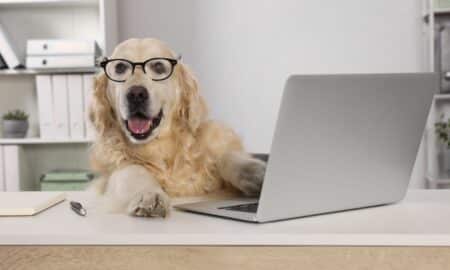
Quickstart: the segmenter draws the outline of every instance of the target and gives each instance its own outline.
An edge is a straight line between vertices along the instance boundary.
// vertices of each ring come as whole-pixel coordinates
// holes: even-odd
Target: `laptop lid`
[[[438,91],[438,78],[436,74],[428,73],[414,74],[365,74],[343,75],[295,75],[290,77],[285,86],[271,149],[270,156],[257,212],[257,220],[262,222],[337,211],[390,203],[400,200],[405,194],[434,93]]]

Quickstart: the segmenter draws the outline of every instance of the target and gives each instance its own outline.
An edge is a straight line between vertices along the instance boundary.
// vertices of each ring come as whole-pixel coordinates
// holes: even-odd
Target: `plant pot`
[[[3,120],[3,137],[6,138],[24,138],[26,135],[29,127],[28,120]]]

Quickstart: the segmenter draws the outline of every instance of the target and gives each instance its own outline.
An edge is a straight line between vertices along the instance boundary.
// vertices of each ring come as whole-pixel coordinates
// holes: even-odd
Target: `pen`
[[[71,201],[70,204],[72,210],[76,213],[81,216],[86,216],[87,212],[86,209],[84,209],[82,205],[81,204],[81,203],[75,201]]]

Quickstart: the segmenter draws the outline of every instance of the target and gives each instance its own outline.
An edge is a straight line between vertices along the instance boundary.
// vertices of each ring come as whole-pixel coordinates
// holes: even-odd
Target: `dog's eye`
[[[157,74],[163,74],[167,73],[167,69],[165,65],[160,61],[150,62],[150,67],[153,72]]]
[[[124,63],[120,62],[115,65],[115,73],[118,74],[122,74],[126,72],[129,67]]]
[[[128,78],[132,73],[132,71],[133,67],[131,63],[123,60],[117,59],[112,59],[114,60],[109,61],[104,68],[105,72],[109,79],[114,80],[112,81],[122,82],[126,81]]]
[[[154,80],[162,80],[166,79],[172,74],[173,70],[173,66],[171,62],[167,59],[163,58],[158,58],[160,59],[152,59],[146,62],[145,66],[145,70],[148,75]]]

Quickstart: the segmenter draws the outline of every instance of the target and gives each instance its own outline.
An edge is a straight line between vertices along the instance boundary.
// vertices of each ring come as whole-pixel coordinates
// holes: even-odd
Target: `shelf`
[[[96,5],[98,4],[98,0],[0,0],[0,7],[3,6],[30,6],[49,5],[56,6],[54,5],[63,6],[91,6]]]
[[[436,16],[439,16],[450,15],[450,8],[440,8],[435,10],[434,10],[433,14]],[[424,21],[427,22],[428,22],[429,13],[426,13],[423,17]]]
[[[450,100],[450,94],[435,94],[437,95],[433,95],[435,96],[433,97],[435,101],[437,101]]]
[[[450,182],[450,175],[443,175],[437,176],[433,176],[429,174],[427,174],[426,176],[425,174],[425,178],[429,181],[438,182],[446,182],[446,183]]]
[[[94,67],[90,67],[92,68],[73,68],[45,69],[40,70],[32,69],[0,69],[0,76],[21,75],[31,75],[48,74],[52,74],[71,73],[69,74],[76,73],[95,73],[99,70],[98,69]]]
[[[34,70],[28,70],[24,69],[20,70],[8,69],[0,69],[0,76],[9,75],[35,75],[36,73],[36,71]]]
[[[427,175],[425,176],[426,180],[427,188],[430,189],[449,189],[450,187],[450,180],[449,176],[431,177],[433,176]]]
[[[0,145],[20,145],[29,144],[27,145],[34,144],[86,144],[92,142],[92,140],[87,138],[77,139],[53,139],[31,138],[18,138],[20,139],[12,138],[0,138]]]
[[[433,13],[435,15],[450,15],[450,8],[438,8],[440,9],[435,9]],[[429,13],[426,13],[424,16],[425,18],[428,17]]]

